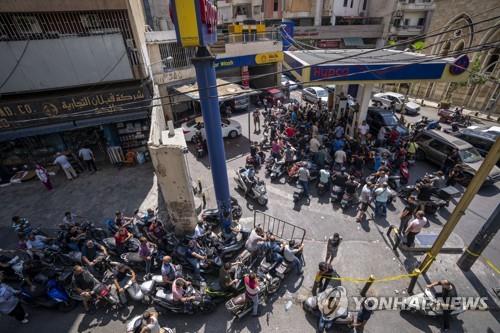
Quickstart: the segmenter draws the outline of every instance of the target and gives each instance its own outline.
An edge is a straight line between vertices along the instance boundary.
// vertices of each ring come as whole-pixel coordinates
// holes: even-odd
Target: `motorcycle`
[[[36,276],[34,280],[34,285],[32,289],[26,282],[21,284],[19,295],[20,300],[25,303],[34,306],[49,308],[55,308],[62,312],[69,312],[77,305],[74,299],[70,298],[68,294],[62,285],[62,281],[66,279],[67,275],[63,275],[57,276],[56,272],[53,271],[48,274],[43,274],[41,273]]]
[[[413,295],[405,298],[403,305],[403,311],[409,311],[415,313],[420,313],[429,316],[439,316],[443,315],[443,307],[430,289],[426,288],[424,292]],[[456,305],[454,301],[451,305],[452,310],[450,314],[451,316],[455,316],[466,311],[467,310],[467,306],[463,301]]]
[[[117,250],[116,245],[115,238],[113,237],[108,237],[103,240],[103,244],[111,255],[117,256],[120,255]],[[125,251],[123,252],[138,252],[140,245],[140,241],[136,238],[130,238],[125,245]]]
[[[1,254],[0,257],[0,263],[2,264],[4,276],[5,280],[15,281],[19,281],[23,279],[23,273],[24,261],[29,259],[29,255],[25,254],[23,255],[19,254],[14,256],[9,256]],[[0,252],[17,252],[15,251],[6,251],[0,249]]]
[[[219,226],[220,224],[220,217],[218,208],[214,208],[212,209],[205,209],[201,214],[201,218],[204,222],[208,223],[213,226]],[[231,201],[232,217],[233,221],[237,221],[241,218],[242,214],[241,206],[239,205],[237,200],[233,197],[231,197]]]
[[[165,288],[157,286],[157,283],[154,279],[141,283],[141,290],[150,298],[152,303],[168,310],[174,313],[184,314],[207,313],[214,311],[216,305],[209,296],[202,293],[191,285],[188,286],[185,293],[185,297],[195,296],[195,300],[191,302],[190,306],[186,306],[184,303],[174,300],[172,293],[168,292]]]
[[[250,312],[252,309],[252,301],[246,297],[245,293],[241,293],[241,294],[232,298],[225,303],[226,309],[233,314],[236,318],[240,319]],[[273,277],[269,274],[258,274],[259,284],[259,302],[265,302],[269,296],[277,291],[279,287],[281,282],[278,277]]]
[[[143,318],[144,320],[143,315],[138,315],[130,320],[127,324],[126,333],[138,333],[142,332],[143,324],[144,323]],[[161,327],[160,330],[161,333],[173,333],[175,332],[171,329],[167,327]]]
[[[269,174],[271,181],[277,180],[281,178],[286,172],[285,162],[284,160],[280,160],[280,161],[275,160],[270,170],[269,169]]]
[[[238,225],[232,229],[236,229],[231,237],[222,240],[219,236],[212,232],[207,233],[205,236],[197,240],[204,246],[210,248],[215,248],[217,253],[223,261],[227,261],[227,260],[232,258],[244,248],[247,239],[248,239],[250,232],[247,231],[241,228],[241,225]]]
[[[51,247],[43,249],[43,255],[39,257],[43,263],[48,265],[65,266],[73,266],[76,264],[81,264],[81,260],[82,254],[78,251],[71,251],[67,253],[64,252]]]
[[[267,205],[268,200],[266,188],[264,182],[258,179],[258,177],[252,176],[248,177],[248,169],[240,167],[239,169],[235,170],[236,176],[234,179],[236,181],[238,188],[245,192],[245,196],[248,195],[251,199],[256,200],[259,204],[263,206]]]
[[[331,192],[332,200],[335,202],[341,202],[342,199],[345,191],[345,187],[337,186],[339,185],[334,185],[332,189],[332,194]]]
[[[128,252],[120,255],[121,261],[135,270],[144,271],[145,267],[145,263],[143,259],[139,256],[138,252]],[[161,259],[163,255],[157,251],[156,246],[151,256],[151,269],[155,269],[161,266]]]
[[[216,252],[215,249],[209,248],[201,248],[201,255],[206,255],[207,259],[200,261],[200,274],[218,275],[220,267],[222,267],[223,263],[220,257]],[[193,270],[191,263],[187,259],[187,247],[183,245],[178,245],[174,251],[173,256],[178,263],[185,269],[189,271]]]
[[[354,318],[354,313],[350,313],[348,310],[347,290],[342,286],[334,287],[330,285],[324,291],[315,296],[311,296],[303,302],[303,308],[306,312],[318,317],[318,323],[317,332],[322,333],[327,331],[334,325],[348,325],[352,323]]]
[[[356,195],[354,194],[349,194],[346,192],[344,192],[342,196],[342,198],[340,202],[340,207],[341,205],[342,210],[345,210],[351,206],[356,205],[358,201],[358,199]]]
[[[272,145],[272,143],[270,139],[270,130],[269,130],[265,128],[263,133],[263,137],[259,143],[259,146],[261,150],[267,150],[271,149]]]
[[[248,268],[247,268],[242,264],[237,264],[234,274],[234,279],[238,280],[237,284],[230,290],[226,290],[221,287],[218,281],[215,282],[208,285],[204,292],[216,303],[219,303],[240,294],[244,292],[245,288],[243,281],[243,276],[248,272]]]

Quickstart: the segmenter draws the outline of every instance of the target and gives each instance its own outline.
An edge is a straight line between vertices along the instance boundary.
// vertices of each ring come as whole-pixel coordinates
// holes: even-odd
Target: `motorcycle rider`
[[[94,288],[100,283],[90,272],[79,265],[75,265],[73,268],[72,285],[74,289],[82,298],[85,311],[88,312],[89,310],[89,303],[92,298],[94,294]]]
[[[54,250],[58,250],[59,248],[57,245],[48,243],[53,239],[51,238],[40,235],[36,235],[32,233],[30,233],[26,242],[26,247],[29,253],[33,255],[39,255],[43,257],[43,251],[48,248],[50,248]]]
[[[146,274],[150,274],[151,270],[151,266],[153,258],[153,255],[156,249],[154,244],[150,243],[145,237],[140,237],[139,242],[140,240],[140,243],[138,251],[139,257],[144,261]]]
[[[158,312],[157,312],[153,310],[147,310],[143,313],[142,320],[141,328],[139,332],[140,333],[159,333],[161,332],[161,328],[158,322]]]
[[[195,295],[190,295],[192,296],[187,295],[187,289],[186,291],[187,286],[191,285],[191,282],[187,281],[180,277],[179,277],[174,280],[172,287],[172,292],[174,301],[181,302],[184,304],[185,311],[190,312],[192,307],[192,301],[196,299]]]
[[[7,284],[3,283],[4,277],[3,272],[0,272],[0,314],[6,314],[14,318],[23,324],[28,323],[28,315],[25,311],[16,295],[16,291]]]
[[[164,283],[168,286],[169,286],[173,283],[176,278],[180,276],[180,273],[172,262],[172,258],[168,255],[163,257],[162,262],[161,270],[161,274],[163,282]]]
[[[302,275],[303,273],[303,268],[302,270],[303,263],[299,256],[298,256],[302,251],[304,247],[303,243],[301,244],[297,247],[295,240],[291,240],[287,243],[283,243],[283,256],[286,261],[293,264],[295,267],[296,271],[298,275]]]
[[[71,211],[68,211],[64,213],[63,222],[64,225],[68,226],[72,226],[78,224],[78,223],[76,219],[79,216],[75,214],[70,212]]]
[[[14,229],[17,234],[21,233],[27,236],[31,233],[32,229],[30,222],[26,218],[22,218],[19,216],[16,216],[12,217],[12,223],[11,227]]]
[[[208,259],[207,258],[207,256],[201,254],[201,249],[198,244],[195,240],[190,240],[188,244],[188,247],[186,253],[186,259],[190,264],[193,268],[194,279],[202,282],[205,280],[201,277],[200,272],[200,261]]]
[[[241,262],[237,262],[233,263],[226,262],[219,270],[219,283],[222,289],[228,291],[234,291],[235,289],[235,285],[237,284],[239,280],[235,278],[235,274],[236,266],[240,264],[241,264]]]
[[[86,236],[86,233],[82,229],[75,225],[70,227],[69,231],[67,231],[64,238],[64,242],[67,247],[71,250],[74,251],[78,251],[80,250],[80,246]]]
[[[360,204],[358,208],[358,214],[356,218],[356,222],[360,223],[364,218],[370,202],[371,202],[373,194],[372,190],[373,190],[374,185],[370,182],[368,181],[363,187],[361,191],[360,198]]]
[[[287,143],[285,148],[284,150],[285,166],[289,166],[290,165],[294,162],[296,149],[293,147],[288,143]]]
[[[359,186],[359,182],[356,181],[354,176],[351,175],[345,184],[345,192],[348,196],[350,201],[351,200],[354,198],[356,191],[357,187]]]
[[[82,248],[81,250],[82,254],[81,260],[88,270],[94,275],[99,275],[95,267],[98,263],[102,261],[108,255],[107,251],[105,247],[101,245],[96,243],[92,240],[88,240]]]
[[[256,226],[251,232],[245,244],[245,248],[252,254],[258,251],[259,250],[264,250],[267,246],[267,238],[263,230],[260,226]]]
[[[330,182],[330,172],[326,169],[320,169],[319,174],[319,182],[327,189],[329,188]]]
[[[454,304],[449,299],[457,296],[456,287],[448,280],[445,279],[437,281],[431,283],[426,286],[429,289],[433,288],[437,286],[441,286],[441,293],[435,293],[435,296],[443,310],[443,322],[442,327],[444,332],[448,331],[450,326],[449,321],[452,310],[449,309],[449,303]]]
[[[116,251],[120,254],[126,252],[126,246],[125,248],[126,243],[134,236],[124,227],[120,227],[114,236],[115,241]]]
[[[124,264],[120,263],[113,269],[113,283],[115,286],[122,304],[127,304],[127,299],[123,287],[131,280],[136,283],[136,273],[128,266]]]
[[[193,237],[194,239],[198,239],[204,236],[207,231],[204,223],[203,220],[199,220],[195,228]]]

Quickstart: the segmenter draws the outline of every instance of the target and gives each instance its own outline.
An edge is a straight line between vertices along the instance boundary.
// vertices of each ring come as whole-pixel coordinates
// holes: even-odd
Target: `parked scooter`
[[[284,175],[286,174],[287,170],[285,166],[285,161],[283,160],[279,160],[279,162],[276,158],[275,161],[269,171],[269,175],[272,182],[279,179]]]
[[[34,288],[31,288],[27,283],[23,283],[20,290],[19,297],[23,302],[33,306],[36,306],[48,308],[55,308],[63,312],[69,312],[76,306],[76,302],[70,297],[62,285],[62,282],[55,272],[51,272],[51,274],[38,274],[34,280]]]
[[[126,333],[141,333],[144,326],[145,321],[144,320],[143,315],[138,315],[130,320],[127,324],[127,326]],[[175,332],[171,329],[167,327],[161,327],[160,329],[160,333],[173,333]]]
[[[233,179],[236,181],[238,188],[245,192],[245,196],[248,195],[251,199],[256,200],[259,204],[264,206],[267,205],[268,200],[266,187],[263,181],[251,173],[254,173],[253,169],[248,169],[240,167],[240,168],[236,170],[236,177]]]
[[[201,219],[205,222],[209,223],[213,226],[219,226],[220,224],[220,217],[218,208],[214,208],[210,209],[206,209],[202,211],[201,215]],[[242,210],[240,205],[239,205],[237,200],[233,197],[231,197],[231,201],[232,217],[233,221],[237,221],[241,218],[242,214]]]
[[[209,284],[205,290],[206,295],[210,296],[210,297],[215,303],[219,303],[227,300],[231,298],[244,292],[245,288],[243,281],[243,278],[246,273],[248,273],[248,268],[241,263],[237,263],[234,272],[234,279],[239,281],[236,285],[234,285],[232,289],[228,290],[223,289],[220,285],[218,281],[213,283]]]
[[[115,238],[113,237],[108,237],[103,240],[103,244],[111,255],[118,256],[119,254],[116,245]],[[137,252],[139,248],[140,244],[139,240],[136,238],[131,238],[125,245],[125,252]]]
[[[347,291],[343,286],[333,287],[330,284],[325,290],[316,296],[312,296],[303,302],[303,308],[305,311],[318,317],[318,323],[317,332],[322,333],[330,329],[334,325],[348,325],[353,322],[354,314],[348,312],[348,306]]]
[[[425,315],[430,316],[439,316],[443,315],[443,308],[447,308],[447,304],[441,304],[437,298],[436,298],[431,289],[426,288],[423,292],[404,298],[404,311],[408,311]],[[452,302],[451,307],[451,311],[450,315],[455,316],[467,310],[467,305],[462,302],[458,304]]]
[[[252,309],[252,304],[251,300],[247,299],[244,292],[241,294],[228,300],[225,304],[226,309],[233,314],[236,318],[240,319],[250,312]],[[264,302],[267,300],[268,296],[276,292],[278,290],[281,280],[277,277],[273,277],[269,274],[258,274],[259,284],[259,301]]]

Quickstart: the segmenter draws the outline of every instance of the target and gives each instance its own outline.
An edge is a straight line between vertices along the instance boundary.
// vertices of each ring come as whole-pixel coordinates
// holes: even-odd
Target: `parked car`
[[[303,89],[302,94],[302,99],[308,101],[312,103],[316,103],[320,100],[324,103],[328,103],[328,94],[327,90],[321,87],[308,87]]]
[[[476,126],[470,126],[455,133],[451,134],[467,142],[476,148],[483,157],[487,155],[496,140],[500,135],[500,126],[488,126],[484,127]],[[498,166],[500,166],[500,159],[497,163]]]
[[[448,155],[456,148],[459,154],[460,162],[464,167],[466,179],[463,183],[468,184],[480,167],[484,159],[477,150],[470,144],[452,135],[436,130],[425,130],[415,135],[415,140],[418,144],[417,159],[426,159],[436,164],[442,168]],[[500,168],[494,166],[484,183],[493,183],[500,180]]]
[[[296,81],[293,80],[288,76],[284,74],[281,74],[281,86],[284,88],[288,87],[288,89],[293,90],[297,89],[299,87]]]
[[[197,118],[189,121],[182,124],[181,126],[183,130],[186,142],[191,142],[199,126],[203,137],[205,140],[206,136],[203,120],[200,116]],[[229,137],[230,138],[235,138],[241,135],[241,127],[240,123],[234,120],[230,119],[222,119],[222,132],[223,138]]]
[[[285,97],[283,93],[280,89],[274,88],[270,88],[266,90],[261,94],[261,99],[267,99],[268,103],[274,106],[277,102],[279,99],[283,104],[284,100],[284,96]]]
[[[378,108],[369,107],[367,113],[367,117],[366,119],[367,123],[370,127],[370,131],[375,137],[379,131],[382,126],[391,129],[395,126],[401,137],[408,137],[409,133],[408,129],[402,124],[392,111]]]
[[[416,103],[406,100],[404,95],[398,93],[392,92],[381,92],[383,93],[378,93],[373,96],[372,100],[374,105],[379,107],[384,106],[382,107],[392,108],[392,104],[395,103],[395,111],[401,112],[404,104],[406,114],[411,115],[417,115],[420,110],[420,106]]]
[[[246,111],[248,109],[250,101],[248,96],[238,96],[240,97],[235,97],[234,99],[223,102],[223,103],[220,109],[224,110],[227,105],[231,106],[231,107],[234,112],[242,111]]]

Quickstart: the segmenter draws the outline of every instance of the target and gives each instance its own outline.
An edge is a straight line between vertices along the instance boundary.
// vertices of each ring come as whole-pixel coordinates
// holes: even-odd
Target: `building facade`
[[[148,115],[150,98],[144,31],[145,23],[142,1],[138,0],[39,1],[31,0],[3,0],[0,9],[0,57],[2,61],[0,72],[0,164],[8,169],[36,162],[47,164],[53,161],[54,154],[59,151],[74,152],[84,144],[93,148],[98,158],[111,159],[108,147],[117,147],[122,156],[129,149],[146,154],[147,134],[149,127]]]
[[[485,112],[496,113],[500,112],[498,97],[500,93],[498,79],[500,72],[499,58],[500,54],[500,47],[491,47],[500,41],[500,30],[498,26],[500,20],[494,17],[500,16],[500,9],[497,1],[491,0],[481,1],[481,7],[474,2],[462,0],[435,0],[436,7],[428,30],[435,32],[445,32],[440,35],[426,39],[425,45],[433,45],[424,51],[428,54],[444,56],[455,54],[461,50],[473,47],[484,46],[484,50],[468,54],[471,64],[470,68],[481,77],[476,81],[468,82],[467,84],[459,85],[447,83],[416,84],[412,86],[412,95],[436,101],[448,100],[453,104]],[[488,19],[492,19],[486,22],[477,23]]]

